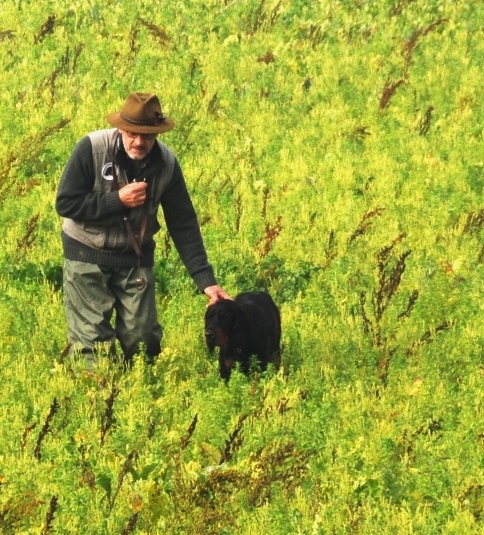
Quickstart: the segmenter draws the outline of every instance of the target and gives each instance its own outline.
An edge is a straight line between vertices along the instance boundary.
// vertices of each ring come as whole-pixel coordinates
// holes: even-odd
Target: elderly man
[[[154,236],[160,228],[156,213],[161,204],[167,229],[188,272],[200,290],[206,294],[211,304],[222,298],[230,298],[217,283],[212,267],[208,261],[197,218],[179,163],[171,150],[157,139],[157,135],[171,130],[174,126],[173,119],[164,116],[157,95],[144,93],[130,93],[121,111],[108,115],[107,120],[113,128],[91,132],[77,143],[63,172],[56,197],[56,211],[63,217],[62,238],[64,254],[64,297],[70,352],[79,351],[86,355],[88,368],[92,367],[96,359],[96,347],[100,343],[107,344],[114,351],[115,339],[119,339],[125,360],[129,363],[142,342],[151,361],[161,352],[162,329],[157,318],[155,302],[155,284],[153,272],[155,243]],[[114,327],[111,321],[115,310]]]

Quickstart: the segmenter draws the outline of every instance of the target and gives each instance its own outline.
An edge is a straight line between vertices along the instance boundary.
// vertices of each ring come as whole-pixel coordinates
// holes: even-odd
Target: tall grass
[[[479,2],[424,0],[325,2],[253,0],[138,2],[83,0],[71,5],[55,0],[39,3],[5,0],[0,7],[0,225],[0,425],[0,533],[178,534],[481,533],[484,512],[482,395],[483,387],[483,186],[482,30],[483,8]],[[127,373],[105,356],[92,374],[65,354],[65,324],[62,302],[62,256],[54,198],[61,171],[75,142],[89,131],[106,126],[105,115],[118,109],[132,90],[157,92],[177,127],[162,138],[178,155],[199,215],[206,246],[221,285],[232,294],[253,288],[270,290],[281,310],[283,325],[283,368],[247,378],[236,371],[227,385],[218,378],[217,365],[207,353],[201,332],[206,299],[195,291],[164,228],[159,234],[156,264],[159,315],[165,330],[164,351],[151,368],[140,357]]]

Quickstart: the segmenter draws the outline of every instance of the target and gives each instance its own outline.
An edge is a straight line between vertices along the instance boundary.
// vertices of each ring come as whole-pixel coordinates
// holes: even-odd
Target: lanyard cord
[[[126,210],[123,219],[129,240],[137,256],[137,265],[138,275],[136,281],[136,287],[138,291],[142,291],[146,286],[147,282],[145,278],[141,277],[140,266],[141,259],[143,255],[141,249],[147,226],[148,214],[148,195],[144,204],[144,210],[139,243],[137,240],[132,228],[131,222],[129,220],[127,211]],[[112,169],[113,183],[116,190],[119,191],[119,184],[116,167],[114,161],[115,149],[120,132],[116,131],[111,143]]]

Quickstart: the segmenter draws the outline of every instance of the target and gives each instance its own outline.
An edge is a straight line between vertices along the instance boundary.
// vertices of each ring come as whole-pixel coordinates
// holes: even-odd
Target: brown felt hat
[[[155,94],[134,92],[129,94],[121,111],[116,113],[108,114],[107,119],[108,123],[122,130],[135,133],[146,134],[167,132],[174,127],[174,120],[163,115],[159,99]]]

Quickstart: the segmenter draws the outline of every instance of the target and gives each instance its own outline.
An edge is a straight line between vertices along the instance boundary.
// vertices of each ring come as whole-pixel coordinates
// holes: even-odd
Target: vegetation
[[[79,0],[75,2],[3,0],[0,6],[0,225],[0,530],[1,534],[283,534],[479,534],[484,523],[484,314],[483,105],[484,3],[473,0],[177,0]],[[176,120],[176,128],[162,138],[178,155],[198,212],[208,252],[222,286],[232,294],[251,289],[268,289],[281,308],[283,327],[283,369],[246,377],[236,372],[227,386],[218,378],[217,365],[204,346],[202,321],[207,298],[197,294],[164,230],[159,234],[156,265],[160,315],[165,331],[163,355],[149,368],[140,356],[132,370],[124,372],[106,356],[92,375],[62,353],[66,343],[62,296],[61,222],[53,207],[61,171],[76,141],[90,131],[107,126],[105,115],[120,108],[129,91],[153,91],[161,96],[165,112]]]

